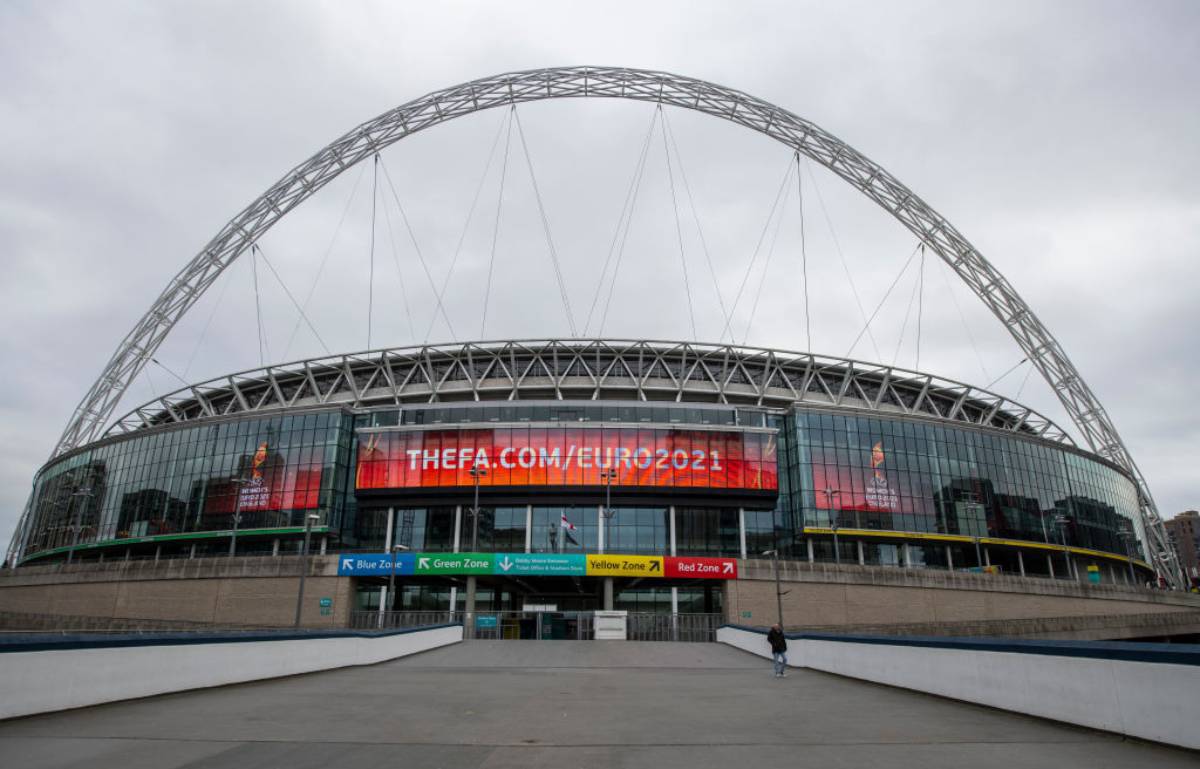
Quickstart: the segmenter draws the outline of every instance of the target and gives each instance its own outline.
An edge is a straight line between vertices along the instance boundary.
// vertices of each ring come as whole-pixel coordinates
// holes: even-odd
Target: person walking
[[[767,640],[771,647],[774,666],[774,675],[778,678],[782,678],[786,677],[787,655],[786,657],[787,645],[786,639],[780,624],[776,623],[771,628],[767,635]]]

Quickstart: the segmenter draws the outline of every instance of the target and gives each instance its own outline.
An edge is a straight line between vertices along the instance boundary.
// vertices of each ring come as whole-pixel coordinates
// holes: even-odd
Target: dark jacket
[[[767,640],[771,647],[773,653],[787,652],[787,643],[784,634],[781,629],[772,628],[767,635]]]

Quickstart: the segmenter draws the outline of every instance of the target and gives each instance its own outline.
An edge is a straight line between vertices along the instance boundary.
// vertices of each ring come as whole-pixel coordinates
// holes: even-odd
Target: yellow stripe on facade
[[[979,544],[1062,552],[1066,551],[1081,556],[1100,558],[1125,563],[1132,560],[1134,564],[1148,570],[1154,571],[1149,564],[1136,558],[1131,559],[1123,555],[1074,546],[1067,546],[1031,541],[986,537],[978,537]],[[896,540],[933,541],[973,544],[976,538],[970,536],[938,533],[922,533],[880,530],[868,530],[838,527],[838,536],[872,538]],[[805,534],[832,536],[834,530],[830,528],[805,526],[803,530]]]

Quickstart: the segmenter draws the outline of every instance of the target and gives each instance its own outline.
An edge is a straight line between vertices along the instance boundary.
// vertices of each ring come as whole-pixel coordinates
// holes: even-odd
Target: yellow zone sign
[[[662,557],[650,556],[622,555],[592,555],[587,555],[586,574],[590,576],[623,576],[646,577],[662,577],[664,573],[664,562]]]

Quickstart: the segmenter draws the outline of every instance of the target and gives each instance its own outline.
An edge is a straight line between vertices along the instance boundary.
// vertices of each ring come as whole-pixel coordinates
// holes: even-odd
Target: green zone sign
[[[443,554],[416,554],[413,574],[417,575],[428,574],[446,574],[489,575],[493,573],[494,555],[477,553],[447,553]]]

